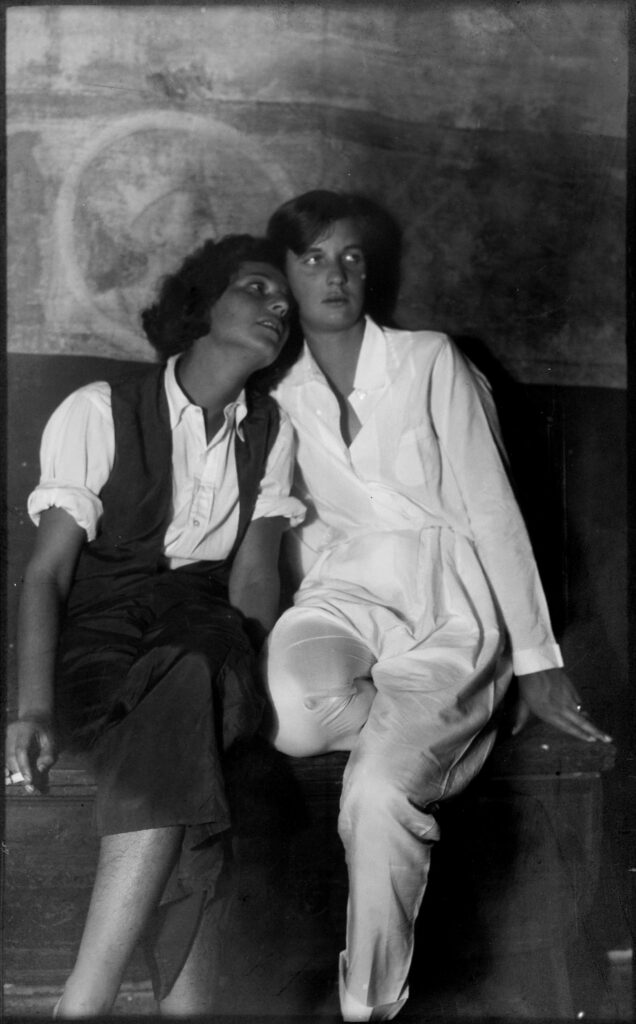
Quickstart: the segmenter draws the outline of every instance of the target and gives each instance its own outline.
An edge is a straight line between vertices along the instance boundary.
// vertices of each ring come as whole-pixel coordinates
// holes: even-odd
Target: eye
[[[319,254],[310,254],[303,257],[302,262],[305,265],[310,266],[314,266],[318,264],[320,258]]]
[[[364,263],[364,254],[360,251],[348,251],[343,255],[343,259],[349,264],[354,265],[359,265]]]
[[[266,289],[265,282],[258,280],[254,280],[246,283],[246,288],[259,294],[265,294]]]

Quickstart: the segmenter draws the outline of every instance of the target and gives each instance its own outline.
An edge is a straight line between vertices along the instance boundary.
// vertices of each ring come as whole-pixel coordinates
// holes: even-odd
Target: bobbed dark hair
[[[178,269],[161,280],[156,301],[141,312],[141,323],[148,340],[164,362],[171,356],[185,351],[199,338],[208,334],[211,322],[211,309],[246,262],[260,262],[272,265],[284,273],[285,252],[274,240],[245,234],[231,234],[218,240],[208,239],[197,249],[186,257]],[[261,391],[269,390],[282,378],[299,354],[301,342],[294,331],[273,364],[253,374],[247,384]]]
[[[354,221],[359,229],[367,267],[365,295],[365,309],[374,319],[383,324],[390,324],[399,288],[401,245],[402,240],[401,229],[390,213],[373,200],[361,194],[323,190],[311,190],[282,204],[270,217],[267,227],[267,237],[285,251],[290,250],[299,257],[317,240],[327,235],[336,221],[347,219]]]

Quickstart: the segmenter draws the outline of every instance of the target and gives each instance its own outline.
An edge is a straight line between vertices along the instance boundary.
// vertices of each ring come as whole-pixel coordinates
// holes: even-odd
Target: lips
[[[258,321],[258,325],[271,329],[279,339],[282,337],[283,330],[283,326],[281,322],[272,318],[265,318]]]

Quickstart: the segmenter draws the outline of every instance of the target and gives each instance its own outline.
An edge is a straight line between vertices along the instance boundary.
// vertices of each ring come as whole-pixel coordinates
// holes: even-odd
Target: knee
[[[287,680],[288,686],[283,679],[282,684],[270,689],[272,707],[272,728],[270,738],[276,749],[289,756],[299,757],[315,755],[323,752],[322,745],[313,719],[309,710],[307,709],[301,687],[295,684],[293,680]]]
[[[317,748],[318,740],[310,712],[306,706],[306,697],[301,679],[297,675],[269,661],[266,679],[271,707],[271,725],[269,738],[277,750],[289,756],[299,757],[311,755],[322,752]]]
[[[323,617],[292,609],[277,622],[270,637],[267,650],[267,683],[275,719],[273,741],[279,750],[295,756],[317,755],[335,750],[350,750],[366,720],[376,692],[371,682],[366,677],[369,663],[360,643]],[[352,668],[360,669],[360,677],[352,678]]]
[[[216,666],[212,665],[209,659],[204,651],[196,648],[183,648],[175,658],[174,653],[171,649],[157,651],[161,662],[162,657],[169,666],[162,676],[164,686],[180,696],[183,701],[187,698],[189,704],[200,701],[209,702],[211,687],[211,681],[216,675]],[[173,660],[171,665],[169,660],[172,655]]]
[[[267,689],[273,706],[279,716],[284,720],[291,716],[296,716],[303,708],[305,696],[303,682],[300,673],[283,658],[275,647],[270,646],[267,652],[265,677]]]
[[[268,683],[274,719],[273,744],[282,752],[292,756],[316,755],[330,752],[351,750],[355,741],[368,716],[370,706],[375,695],[375,687],[365,681],[348,683],[317,689],[298,674],[282,671],[276,674],[270,671]]]
[[[289,645],[286,637],[280,635],[279,623],[270,638],[266,653],[266,684],[271,704],[272,718],[270,740],[279,751],[290,756],[310,756],[324,752],[316,721],[311,709],[311,701],[308,695],[309,682],[298,659],[289,655],[298,653],[296,647]]]

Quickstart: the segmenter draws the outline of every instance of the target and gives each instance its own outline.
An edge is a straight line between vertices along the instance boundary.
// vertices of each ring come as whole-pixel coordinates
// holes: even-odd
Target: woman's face
[[[292,300],[286,278],[279,269],[267,263],[247,261],[243,263],[224,291],[211,308],[209,337],[213,339],[215,346],[221,346],[242,353],[250,372],[272,363],[281,351],[288,337],[288,315]]]
[[[298,305],[302,326],[307,333],[314,331],[325,332],[348,330],[362,318],[364,306],[366,267],[360,230],[352,219],[344,219],[335,222],[324,236],[318,239],[300,256],[288,250],[286,266],[287,275],[292,293]]]

